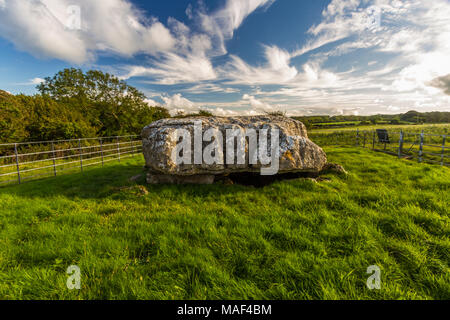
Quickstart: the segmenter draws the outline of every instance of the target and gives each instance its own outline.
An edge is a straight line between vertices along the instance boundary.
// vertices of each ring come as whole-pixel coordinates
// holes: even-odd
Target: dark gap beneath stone
[[[286,180],[290,180],[302,178],[316,178],[320,175],[317,173],[305,172],[289,173],[279,174],[271,176],[263,176],[259,173],[251,173],[246,172],[242,173],[236,173],[230,174],[226,176],[220,176],[216,177],[216,182],[221,181],[230,181],[234,184],[237,184],[247,186],[252,186],[260,188],[267,186],[274,183],[274,182]]]

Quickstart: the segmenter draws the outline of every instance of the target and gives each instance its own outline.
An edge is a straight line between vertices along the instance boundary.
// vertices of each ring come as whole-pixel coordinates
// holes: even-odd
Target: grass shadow
[[[218,195],[243,191],[247,187],[236,185],[225,185],[221,183],[210,185],[150,185],[145,182],[145,170],[142,161],[130,160],[119,164],[111,164],[105,167],[93,168],[89,168],[83,172],[75,173],[29,181],[20,185],[5,186],[0,188],[0,195],[11,195],[29,198],[49,198],[57,196],[63,196],[68,198],[95,199],[102,199],[123,191],[136,190],[145,194],[149,193],[162,194],[168,191],[184,196],[194,195],[197,196],[210,196],[212,192]]]

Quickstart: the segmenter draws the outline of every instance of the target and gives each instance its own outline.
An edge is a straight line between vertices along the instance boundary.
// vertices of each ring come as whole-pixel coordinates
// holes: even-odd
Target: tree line
[[[156,120],[171,117],[166,108],[149,106],[145,101],[145,95],[125,82],[110,74],[92,70],[85,73],[81,70],[72,68],[58,72],[55,76],[46,78],[37,88],[39,93],[32,96],[21,94],[15,96],[0,89],[0,142],[57,140],[73,139],[100,136],[111,136],[140,134],[143,127]]]
[[[392,114],[384,115],[382,114],[366,116],[350,115],[328,116],[327,115],[321,116],[316,116],[294,117],[296,119],[303,122],[308,128],[332,126],[349,126],[356,125],[387,124],[427,124],[450,123],[450,112],[427,112],[423,113],[411,110],[403,114]]]

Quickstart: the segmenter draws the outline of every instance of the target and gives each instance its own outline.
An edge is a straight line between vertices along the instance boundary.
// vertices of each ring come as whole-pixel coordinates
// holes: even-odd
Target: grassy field
[[[309,138],[317,144],[323,146],[362,146],[366,148],[381,150],[385,150],[394,154],[399,154],[400,131],[403,131],[402,155],[409,157],[415,161],[419,161],[421,152],[420,151],[421,131],[423,130],[425,134],[423,139],[422,154],[422,161],[434,164],[443,164],[450,167],[450,137],[444,136],[450,134],[450,124],[444,124],[440,125],[414,125],[398,126],[384,125],[361,127],[351,129],[311,130],[308,133]],[[375,133],[375,129],[383,129],[388,129],[390,143],[385,144],[378,141],[378,137]],[[445,140],[445,146],[442,145]],[[373,143],[375,138],[375,144]]]
[[[420,164],[359,148],[328,148],[327,150],[330,161],[342,164],[349,172],[349,176],[327,175],[330,181],[317,182],[301,179],[279,182],[259,189],[237,185],[188,186],[146,185],[143,176],[134,183],[129,178],[142,173],[143,160],[141,156],[100,168],[91,168],[88,172],[63,176],[0,189],[0,299],[433,299],[450,299],[450,220],[448,208],[450,203],[450,170],[444,167]],[[81,269],[81,290],[69,291],[66,286],[68,265],[78,265]],[[366,287],[367,267],[377,264],[381,269],[381,290],[370,290]]]
[[[436,134],[441,134],[441,135],[450,133],[450,124],[433,124],[411,125],[403,125],[381,124],[375,125],[351,126],[339,128],[314,128],[310,130],[313,133],[329,133],[339,131],[356,131],[357,129],[362,130],[366,130],[387,129],[391,131],[395,131],[400,132],[400,130],[409,133],[421,133],[422,129],[425,133]]]

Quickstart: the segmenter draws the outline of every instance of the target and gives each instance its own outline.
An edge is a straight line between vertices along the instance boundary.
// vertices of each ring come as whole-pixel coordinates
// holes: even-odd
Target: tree
[[[92,70],[85,73],[80,69],[71,68],[58,72],[55,76],[46,78],[44,82],[36,87],[43,96],[48,96],[60,103],[66,104],[70,108],[79,112],[89,120],[91,126],[96,127],[97,135],[110,136],[115,135],[140,134],[143,127],[156,120],[171,117],[166,109],[159,107],[151,107],[146,103],[144,94],[124,81],[110,74],[95,70]]]
[[[4,91],[0,89],[0,142],[10,142],[21,141],[27,138],[28,134],[26,130],[27,120],[27,113],[24,107],[20,102],[15,96]]]
[[[413,110],[411,111],[409,111],[401,116],[400,118],[403,122],[404,121],[415,123],[419,123],[423,121],[421,113]]]
[[[34,141],[53,140],[60,140],[91,137],[96,135],[96,130],[82,114],[63,103],[59,103],[47,96],[36,95],[32,96],[19,95],[17,98],[23,106],[27,106],[27,120],[26,129],[30,140]]]

